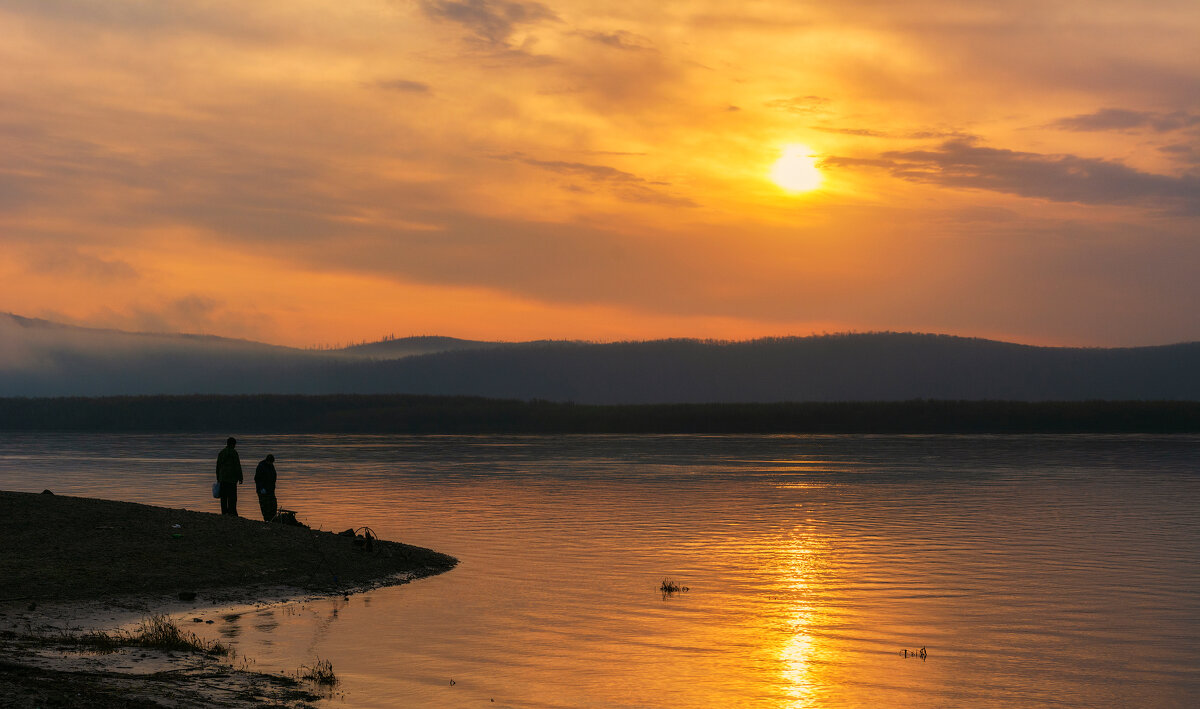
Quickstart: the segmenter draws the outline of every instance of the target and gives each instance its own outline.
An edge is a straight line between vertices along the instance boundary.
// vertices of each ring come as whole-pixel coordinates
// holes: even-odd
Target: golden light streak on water
[[[812,633],[813,624],[819,620],[814,599],[822,555],[829,553],[828,545],[820,543],[814,536],[805,535],[793,538],[780,555],[785,562],[784,567],[779,570],[779,577],[789,580],[781,590],[787,601],[786,617],[789,631],[779,649],[779,674],[789,699],[780,709],[808,709],[818,706],[818,666],[813,660],[822,651]]]

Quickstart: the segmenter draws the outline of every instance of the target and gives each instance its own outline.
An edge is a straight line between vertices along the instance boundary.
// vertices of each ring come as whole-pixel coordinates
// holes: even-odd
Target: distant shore
[[[386,395],[197,395],[52,398],[0,398],[0,431],[153,432],[340,433],[391,434],[858,434],[1200,433],[1200,401],[1173,400],[1067,401],[935,400],[883,401],[589,405],[537,400],[526,401],[454,396]]]
[[[109,671],[65,671],[45,658],[64,654],[59,646],[67,635],[92,629],[75,627],[84,607],[120,610],[123,615],[171,612],[201,613],[224,605],[269,601],[314,594],[343,594],[406,582],[452,569],[458,561],[432,550],[375,539],[369,551],[354,539],[337,534],[237,517],[97,499],[0,491],[0,605],[0,678],[0,706],[70,706],[80,695],[90,699],[81,705],[101,707],[158,706],[155,695],[170,699],[163,706],[202,700],[211,706],[255,706],[257,700],[230,698],[212,703],[201,685],[216,672],[229,684],[251,688],[277,684],[275,701],[278,706],[305,706],[306,691],[288,689],[286,678],[213,665],[217,660],[196,659],[188,667],[149,676]],[[130,692],[143,699],[129,701]]]

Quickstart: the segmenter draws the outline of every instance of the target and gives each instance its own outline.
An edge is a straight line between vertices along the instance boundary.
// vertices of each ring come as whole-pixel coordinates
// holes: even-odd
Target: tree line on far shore
[[[456,396],[390,395],[197,395],[54,398],[0,398],[0,431],[227,432],[445,434],[695,433],[700,434],[739,433],[852,433],[889,434],[956,433],[1200,433],[1200,401],[1055,401],[1051,402],[922,400],[874,402],[817,402],[591,405],[539,400],[512,400]]]

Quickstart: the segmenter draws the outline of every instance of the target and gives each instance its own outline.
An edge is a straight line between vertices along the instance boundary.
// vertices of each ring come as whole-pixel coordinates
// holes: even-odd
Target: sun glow
[[[816,164],[816,159],[809,147],[797,144],[785,146],[782,156],[774,163],[770,175],[771,180],[780,187],[789,192],[803,192],[816,189],[822,184],[823,176]]]

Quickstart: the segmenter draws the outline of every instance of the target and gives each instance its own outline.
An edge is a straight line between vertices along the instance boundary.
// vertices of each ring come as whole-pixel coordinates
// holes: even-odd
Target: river
[[[367,525],[382,537],[436,549],[461,559],[450,573],[362,595],[270,606],[196,628],[233,644],[261,670],[287,671],[327,658],[342,681],[330,707],[763,707],[1196,707],[1200,699],[1200,436],[397,436],[245,435],[238,445],[248,474],[267,452],[277,456],[280,504],[314,527],[333,531]],[[100,497],[199,510],[217,509],[209,494],[213,465],[225,435],[8,434],[0,446],[0,489]],[[241,514],[256,517],[257,505],[250,485],[242,487]],[[658,590],[666,578],[689,589],[669,595]],[[926,658],[903,655],[925,647]]]

